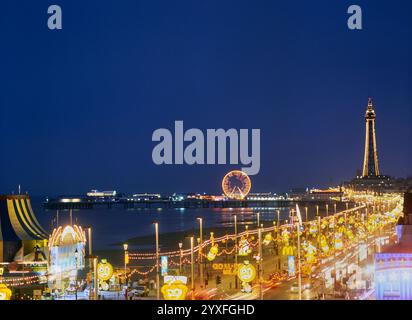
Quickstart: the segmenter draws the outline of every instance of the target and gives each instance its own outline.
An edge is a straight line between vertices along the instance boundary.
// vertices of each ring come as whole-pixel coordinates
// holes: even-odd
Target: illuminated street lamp
[[[183,243],[181,242],[179,242],[180,257],[179,262],[179,272],[181,276],[182,273],[182,266],[183,250],[182,252]]]
[[[76,301],[78,299],[77,292],[78,291],[77,284],[77,275],[78,261],[78,257],[79,253],[77,248],[76,248],[74,253],[75,257],[75,297]]]
[[[277,210],[277,225],[279,228],[280,224],[280,210]]]
[[[305,220],[307,223],[308,219],[308,207],[305,207],[305,216],[306,220]]]
[[[260,225],[260,212],[257,212],[256,216],[257,218],[257,226],[259,229]]]
[[[258,231],[258,235],[259,251],[258,256],[259,274],[259,282],[260,296],[260,300],[263,300],[263,264],[262,245],[262,229],[263,228],[259,227]]]
[[[334,214],[338,213],[337,212],[337,205],[338,204],[334,203]]]
[[[199,244],[198,259],[200,274],[200,282],[203,287],[204,282],[203,269],[202,261],[203,259],[202,254],[203,236],[203,218],[200,217],[196,219],[199,221],[199,222],[200,239]]]
[[[328,204],[326,204],[326,216],[328,216]]]
[[[158,222],[153,222],[153,223],[155,227],[155,231],[156,249],[156,294],[157,300],[160,300],[160,280],[159,257],[159,237],[158,226]]]
[[[91,226],[87,226],[85,229],[87,230],[88,234],[88,236],[89,250],[87,259],[89,264],[89,268],[90,276],[92,276],[93,265],[92,248],[92,230]],[[89,287],[90,287],[89,294],[89,300],[92,300],[92,287],[91,282],[90,280]]]
[[[299,300],[302,300],[302,284],[301,265],[301,258],[300,233],[300,226],[298,222],[297,225],[297,239],[298,263],[298,284],[299,296],[298,294]]]
[[[128,295],[127,297],[128,287],[127,271],[128,257],[128,244],[126,243],[123,244],[124,254],[124,268],[125,286],[125,298],[127,301]]]
[[[319,216],[319,205],[316,205],[316,216]]]
[[[238,242],[237,237],[238,239],[237,221],[237,215],[234,215],[234,220],[235,244],[235,265],[237,269],[238,259],[238,250],[237,245],[238,247]],[[237,290],[238,286],[238,278],[235,273],[235,287]]]
[[[194,292],[195,288],[194,281],[194,238],[192,235],[190,238],[191,256],[191,284],[192,300],[194,300]]]
[[[88,233],[88,237],[89,247],[88,245],[89,256],[92,256],[92,230],[91,226],[87,226],[86,229]]]

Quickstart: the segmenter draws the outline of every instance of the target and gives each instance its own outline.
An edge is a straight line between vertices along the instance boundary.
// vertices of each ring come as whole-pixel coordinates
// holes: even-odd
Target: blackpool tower
[[[365,115],[366,124],[365,139],[365,146],[364,155],[363,170],[362,177],[375,177],[380,175],[379,168],[377,152],[376,136],[375,129],[375,122],[376,116],[375,111],[373,107],[372,99],[369,97],[367,109]]]

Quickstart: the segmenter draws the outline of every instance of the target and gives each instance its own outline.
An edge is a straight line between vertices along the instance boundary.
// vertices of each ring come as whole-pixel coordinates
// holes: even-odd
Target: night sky
[[[363,164],[364,114],[369,95],[373,97],[377,116],[377,136],[381,173],[401,178],[412,174],[412,2],[408,0],[365,1],[319,0],[286,1],[198,0],[95,1],[85,0],[13,1],[0,2],[0,193],[9,193],[22,184],[22,190],[34,195],[80,194],[92,188],[134,192],[220,192],[220,181],[227,171],[242,166],[190,165],[155,166],[150,155],[156,143],[151,141],[152,132],[158,128],[173,128],[174,120],[184,120],[185,128],[257,128],[261,129],[261,171],[252,178],[252,191],[282,192],[294,187],[328,186],[352,178]],[[52,31],[47,28],[47,7],[52,4],[62,5],[64,30]],[[364,30],[352,31],[347,28],[347,7],[352,4],[362,5]]]

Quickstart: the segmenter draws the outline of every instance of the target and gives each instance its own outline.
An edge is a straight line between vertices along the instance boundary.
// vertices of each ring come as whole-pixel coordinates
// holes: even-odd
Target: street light
[[[259,229],[260,225],[260,212],[257,212],[257,226]]]
[[[76,301],[78,299],[77,294],[77,273],[78,261],[78,257],[79,253],[77,248],[76,248],[74,253],[75,257],[75,297]]]
[[[86,229],[88,233],[88,237],[89,247],[88,245],[89,256],[92,256],[92,230],[91,226],[87,226]]]
[[[191,284],[192,300],[194,300],[194,292],[195,288],[194,281],[194,238],[192,235],[190,238],[191,256]]]
[[[128,295],[127,297],[128,289],[128,284],[127,273],[128,255],[128,244],[126,243],[123,244],[124,254],[124,268],[125,286],[125,298],[127,301]]]
[[[308,207],[305,207],[305,211],[306,223],[308,220]]]
[[[197,219],[199,222],[200,239],[199,244],[199,256],[198,260],[200,272],[200,282],[203,287],[204,282],[203,269],[202,261],[203,259],[202,254],[203,236],[203,218],[199,217]]]
[[[328,204],[326,204],[326,216],[328,216]]]
[[[181,242],[179,242],[180,257],[179,262],[179,272],[181,276],[182,273],[182,266],[183,250],[182,252],[183,243]]]
[[[277,210],[277,225],[279,228],[280,224],[280,210]]]
[[[259,254],[258,252],[259,274],[259,282],[260,296],[260,300],[263,300],[263,266],[262,259],[263,261],[262,250],[262,229],[263,228],[259,227],[258,232]]]
[[[92,230],[91,226],[87,226],[85,229],[87,230],[88,234],[89,252],[87,261],[88,260],[90,276],[92,276],[92,271],[93,267],[92,262]],[[91,280],[89,286],[90,287],[89,294],[89,300],[92,300],[92,289]]]
[[[237,270],[238,262],[238,247],[237,249],[238,244],[237,237],[238,237],[237,230],[237,215],[234,215],[234,219],[235,243],[235,270]],[[238,286],[238,278],[236,274],[235,275],[235,287],[237,290]]]
[[[159,266],[159,243],[158,226],[158,222],[153,222],[153,223],[155,226],[155,231],[156,249],[156,294],[157,300],[160,300],[160,278],[159,271],[160,273]]]
[[[297,230],[298,244],[297,248],[298,252],[298,278],[299,296],[299,300],[302,300],[302,284],[301,265],[301,261],[300,236],[300,226],[298,222],[297,225]]]
[[[316,216],[319,216],[319,205],[316,205]]]

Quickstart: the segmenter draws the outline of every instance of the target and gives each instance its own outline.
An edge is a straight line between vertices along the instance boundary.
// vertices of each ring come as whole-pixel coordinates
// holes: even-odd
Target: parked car
[[[129,291],[128,292],[128,298],[139,297],[143,297],[148,296],[149,292],[149,289],[145,286],[137,286]]]

